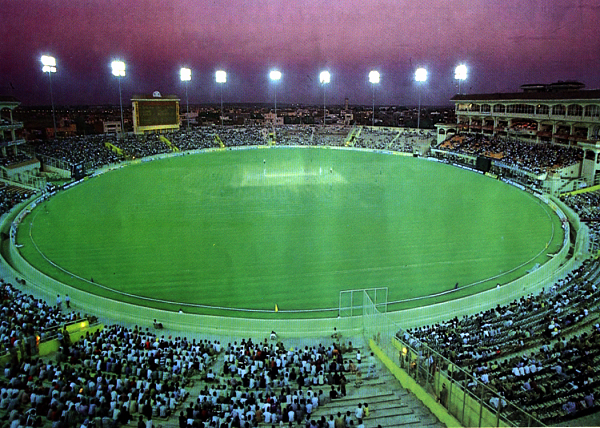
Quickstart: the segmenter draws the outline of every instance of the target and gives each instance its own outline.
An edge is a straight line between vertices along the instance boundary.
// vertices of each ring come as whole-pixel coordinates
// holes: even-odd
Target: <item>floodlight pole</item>
[[[277,110],[277,84],[275,81],[275,89],[274,106],[275,122],[276,124]]]
[[[119,90],[120,106],[121,129],[121,138],[124,139],[124,125],[123,112],[122,97],[121,86],[120,81],[121,83],[121,77],[117,76]]]
[[[54,137],[56,140],[57,136],[57,129],[55,115],[55,109],[53,99],[53,94],[51,76],[51,71],[48,71],[49,83],[50,90],[51,104],[53,121]]]
[[[375,111],[374,107],[375,99],[374,88],[375,90],[375,85],[376,84],[372,83],[372,127],[374,127]]]
[[[417,128],[420,129],[420,117],[421,99],[421,88],[419,83],[418,98],[418,117]]]
[[[186,113],[187,119],[187,129],[189,132],[189,124],[190,120],[189,111],[189,105],[188,90],[188,86],[187,81],[185,85],[186,95],[186,103],[187,115]]]
[[[326,122],[326,90],[325,88],[326,84],[327,83],[323,82],[323,107],[324,105],[323,114],[323,126],[325,126]]]
[[[223,88],[223,83],[220,83],[220,92],[221,110],[221,128],[223,128],[223,117],[224,113],[223,102],[223,91],[222,86]]]

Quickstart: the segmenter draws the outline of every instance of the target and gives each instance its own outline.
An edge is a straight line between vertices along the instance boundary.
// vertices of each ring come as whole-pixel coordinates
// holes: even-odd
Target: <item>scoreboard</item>
[[[157,132],[175,130],[179,129],[179,98],[173,95],[162,96],[159,92],[155,92],[151,95],[137,95],[132,98],[133,122],[134,133],[139,134],[149,132]]]

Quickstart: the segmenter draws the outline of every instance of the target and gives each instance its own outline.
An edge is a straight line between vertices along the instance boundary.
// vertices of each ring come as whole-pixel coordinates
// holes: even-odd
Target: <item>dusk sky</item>
[[[128,102],[132,94],[158,92],[177,95],[185,100],[185,87],[179,79],[179,70],[183,65],[192,69],[192,80],[188,86],[190,103],[215,103],[220,101],[219,88],[214,81],[214,72],[221,68],[228,72],[228,81],[222,88],[224,102],[273,102],[274,90],[268,79],[269,68],[276,67],[284,74],[277,88],[278,103],[322,104],[323,92],[317,76],[323,68],[331,72],[332,80],[326,89],[327,103],[341,105],[347,96],[352,104],[371,104],[372,91],[367,75],[372,68],[381,72],[381,82],[375,89],[376,103],[384,105],[413,105],[417,103],[418,93],[413,71],[421,65],[429,70],[429,79],[421,88],[422,104],[446,104],[458,89],[453,74],[454,67],[463,61],[469,68],[469,77],[462,87],[466,93],[517,91],[523,83],[549,83],[559,80],[579,80],[591,88],[600,88],[600,1],[593,0],[217,0],[0,0],[0,95],[13,95],[25,105],[49,104],[48,76],[41,71],[40,56],[45,53],[56,57],[58,72],[51,76],[55,104],[119,104],[117,80],[111,75],[110,62],[117,57],[127,63],[127,75],[122,81],[123,98]]]

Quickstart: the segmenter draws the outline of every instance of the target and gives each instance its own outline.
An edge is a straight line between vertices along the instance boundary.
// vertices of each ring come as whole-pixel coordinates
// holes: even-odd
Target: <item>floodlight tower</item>
[[[180,81],[185,82],[186,96],[186,103],[187,128],[189,132],[189,123],[190,119],[189,114],[189,107],[188,88],[188,84],[187,82],[191,81],[191,69],[184,67],[183,66],[180,70]]]
[[[372,70],[371,72],[370,70],[368,77],[369,77],[369,81],[372,85],[372,101],[373,105],[372,118],[372,125],[374,128],[375,110],[374,106],[375,102],[375,84],[378,84],[380,81],[380,74],[377,70]]]
[[[455,73],[454,78],[459,81],[458,82],[458,93],[461,94],[461,81],[462,81],[466,80],[468,71],[466,65],[464,64],[459,64],[455,69]]]
[[[223,84],[225,84],[227,79],[227,75],[226,71],[222,70],[217,70],[215,74],[215,77],[216,81],[220,86],[221,111],[221,127],[223,127],[223,114],[224,116],[223,107],[223,94],[222,92]]]
[[[54,57],[46,55],[41,55],[41,61],[43,66],[42,70],[44,73],[48,73],[51,102],[53,122],[54,134],[54,138],[58,137],[57,136],[57,130],[55,116],[55,111],[53,99],[52,85],[51,80],[51,75],[57,71],[56,66],[56,60]]]
[[[428,71],[424,68],[418,68],[415,72],[415,80],[419,86],[418,105],[418,129],[420,129],[420,117],[421,97],[421,84],[427,80]]]
[[[124,131],[123,108],[122,103],[121,82],[121,78],[125,76],[126,66],[124,62],[119,60],[116,60],[111,62],[112,74],[117,77],[119,89],[120,104],[121,124],[121,135]]]
[[[280,79],[281,79],[282,75],[280,71],[275,69],[270,71],[269,76],[270,80],[274,82],[275,86],[275,103],[274,105],[275,119],[277,115],[277,84]]]
[[[326,84],[330,83],[330,73],[327,71],[322,71],[319,76],[320,83],[322,84],[323,88],[323,99],[324,99],[323,103],[324,107],[323,116],[323,126],[325,126],[326,116],[325,109],[326,109],[325,88]]]

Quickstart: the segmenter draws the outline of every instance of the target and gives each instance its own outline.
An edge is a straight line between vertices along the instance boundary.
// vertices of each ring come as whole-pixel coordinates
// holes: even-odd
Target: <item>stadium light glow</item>
[[[180,70],[180,80],[183,82],[188,82],[191,81],[191,69],[184,67],[183,66]],[[189,107],[188,88],[188,84],[186,83],[185,87],[186,93],[186,109],[187,121],[186,126],[189,131],[189,123],[190,119],[189,114]]]
[[[459,81],[458,82],[458,91],[459,95],[461,92],[460,88],[461,84],[461,82],[467,79],[467,75],[468,71],[466,65],[462,64],[459,64],[455,69],[455,73],[454,78]]]
[[[183,66],[180,70],[180,80],[184,82],[191,81],[191,69],[184,67]]]
[[[374,70],[373,70],[371,71],[370,71],[368,76],[369,78],[369,82],[373,84],[376,84],[380,83],[380,74],[378,71]]]
[[[380,82],[380,73],[375,70],[371,70],[368,75],[369,81],[372,85],[372,109],[373,107],[372,114],[372,126],[374,127],[375,114],[375,110],[374,106],[375,102],[375,84],[379,84]]]
[[[224,83],[226,83],[227,79],[227,75],[226,71],[222,70],[217,70],[215,73],[215,78],[216,82],[220,84],[220,88],[221,110],[221,127],[223,127],[223,117],[224,113],[223,104],[223,99],[222,88]]]
[[[325,88],[326,84],[330,83],[330,80],[331,76],[329,72],[329,71],[324,70],[326,71],[322,71],[319,75],[319,80],[323,87],[323,126],[325,126],[326,122],[326,95]]]
[[[119,94],[120,102],[121,124],[121,135],[124,131],[123,108],[122,103],[121,80],[122,77],[125,77],[126,66],[124,62],[119,60],[115,60],[111,62],[112,74],[118,78]]]
[[[418,82],[424,82],[427,80],[428,74],[427,70],[424,68],[418,68],[415,72],[415,80]]]
[[[270,80],[276,83],[281,79],[282,75],[282,73],[278,70],[275,69],[270,71],[269,76]],[[274,107],[275,119],[276,121],[277,113],[277,85],[275,85],[275,98]]]
[[[222,70],[217,70],[215,73],[215,78],[217,83],[226,83],[227,79],[227,75],[226,71]]]
[[[57,136],[57,131],[55,115],[55,110],[54,106],[51,76],[52,73],[56,73],[57,70],[56,65],[56,60],[53,56],[45,55],[41,55],[42,70],[44,73],[48,73],[50,93],[52,110],[54,137],[55,139]]]
[[[111,66],[112,70],[112,74],[117,77],[125,77],[126,66],[124,62],[123,61],[115,60],[116,61],[112,61]]]
[[[427,81],[428,73],[426,69],[424,68],[418,68],[415,72],[415,81],[419,83],[422,83]],[[420,119],[421,97],[421,85],[419,85],[418,94],[418,115],[417,128],[420,129]]]
[[[454,78],[460,81],[461,80],[466,80],[467,76],[467,69],[466,65],[462,64],[459,64],[455,69],[455,76]]]
[[[269,74],[269,78],[273,81],[275,81],[275,82],[280,80],[282,76],[282,73],[278,70],[271,70]]]
[[[42,71],[45,72],[50,73],[54,73],[57,71],[56,66],[56,60],[54,57],[46,55],[42,55],[41,57],[41,61],[43,66]]]

